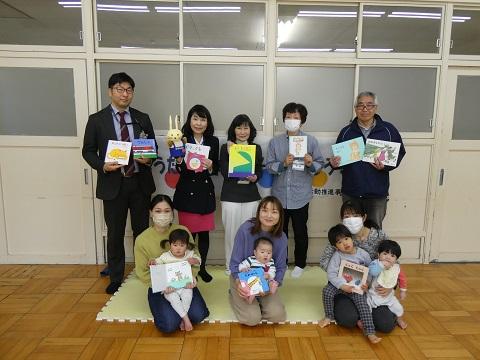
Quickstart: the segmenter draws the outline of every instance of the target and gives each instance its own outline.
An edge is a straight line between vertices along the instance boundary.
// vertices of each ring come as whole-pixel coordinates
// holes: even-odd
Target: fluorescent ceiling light
[[[397,15],[416,16],[424,16],[437,17],[441,17],[441,13],[436,13],[418,12],[395,12],[395,11],[390,14]]]
[[[463,23],[467,20],[471,20],[471,17],[467,16],[452,16],[452,22]]]
[[[385,14],[385,11],[363,11],[363,17],[373,17],[378,18]]]
[[[74,5],[81,5],[81,1],[59,1],[58,4],[63,6],[67,5],[65,6]]]
[[[184,49],[190,49],[207,50],[238,50],[238,48],[228,47],[194,47],[184,46]]]
[[[357,16],[357,13],[353,11],[318,11],[300,10],[297,15],[299,17],[325,17],[344,18],[342,17],[349,18],[353,18]]]
[[[155,8],[156,12],[161,13],[178,13],[179,11],[179,7],[173,7],[155,6]]]
[[[362,48],[361,51],[364,52],[393,52],[394,49],[392,48]]]
[[[329,52],[333,50],[330,48],[316,48],[318,49],[312,48],[278,48],[278,51],[281,52]]]
[[[111,8],[113,9],[105,8],[97,8],[97,11],[104,11],[121,12],[130,12],[145,13],[149,13],[150,11],[151,10],[145,9],[117,9]]]
[[[148,7],[145,5],[120,5],[102,4],[97,4],[97,8],[106,8],[125,9],[143,9],[148,10]]]
[[[355,49],[353,48],[338,48],[333,50],[335,52],[340,52],[351,53],[355,52]]]
[[[126,49],[141,49],[144,47],[131,46],[121,45],[121,48]]]
[[[184,6],[183,8],[183,12],[188,13],[237,13],[241,12],[241,7],[239,6],[188,6]]]
[[[439,20],[442,18],[438,17],[429,16],[419,15],[397,15],[389,14],[388,17],[391,18],[401,18],[420,19],[430,19]]]

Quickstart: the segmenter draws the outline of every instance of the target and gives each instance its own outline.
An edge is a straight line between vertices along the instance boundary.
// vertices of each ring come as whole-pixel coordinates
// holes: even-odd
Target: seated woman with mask
[[[367,218],[366,211],[359,203],[352,201],[347,201],[341,206],[340,215],[343,223],[349,230],[352,233],[355,246],[359,247],[368,252],[372,260],[378,257],[377,251],[378,245],[381,241],[388,239],[384,231],[378,228],[377,224]],[[352,301],[346,296],[340,294],[335,297],[334,308],[335,319],[338,325],[349,327],[355,327],[359,318],[358,313]],[[396,316],[385,306],[381,306],[372,310],[372,315],[376,330],[384,333],[388,333],[392,331],[396,324]],[[320,267],[326,271],[331,257],[337,249],[328,244],[320,258]],[[386,296],[392,289],[377,288],[377,292]]]

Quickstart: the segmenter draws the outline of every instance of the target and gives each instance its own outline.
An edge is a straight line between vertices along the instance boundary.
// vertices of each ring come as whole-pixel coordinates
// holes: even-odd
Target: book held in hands
[[[250,145],[234,144],[230,146],[229,155],[228,173],[228,177],[239,178],[244,178],[253,175],[255,172],[255,163],[256,145]]]
[[[294,155],[294,160],[292,165],[292,169],[302,171],[304,170],[304,157],[307,153],[307,136],[289,136],[289,153]]]
[[[346,281],[346,285],[353,286],[353,292],[360,294],[363,294],[364,292],[361,288],[362,285],[366,284],[367,279],[368,275],[368,267],[363,266],[355,263],[350,262],[346,260],[342,260],[340,264],[339,270],[338,277],[342,278]]]
[[[132,144],[131,142],[126,142],[114,140],[109,140],[108,143],[105,158],[105,163],[111,163],[116,162],[120,165],[128,165]]]
[[[150,273],[153,293],[164,291],[168,286],[176,289],[184,288],[188,284],[193,282],[191,266],[187,261],[180,261],[171,263],[150,266]]]
[[[339,156],[341,159],[339,166],[342,166],[359,161],[361,161],[364,155],[365,145],[362,137],[358,137],[353,139],[335,144],[332,145],[332,152],[334,156]]]
[[[157,157],[157,153],[154,139],[134,139],[132,143],[133,158],[149,158],[156,159]]]
[[[241,286],[244,287],[248,287],[250,291],[250,295],[257,295],[261,293],[265,293],[269,291],[269,286],[267,280],[265,279],[264,272],[262,268],[252,268],[245,272],[239,272],[238,274]]]
[[[203,171],[202,160],[207,159],[209,155],[210,147],[198,144],[185,143],[185,162],[187,169],[197,172]]]
[[[390,166],[396,166],[397,164],[401,144],[396,142],[392,142],[374,139],[367,139],[365,147],[364,155],[362,160],[366,162],[374,163],[376,158],[385,165]]]

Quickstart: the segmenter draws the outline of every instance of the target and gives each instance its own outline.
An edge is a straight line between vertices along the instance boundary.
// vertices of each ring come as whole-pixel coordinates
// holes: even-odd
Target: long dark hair
[[[271,203],[275,209],[279,211],[279,220],[277,224],[273,226],[270,232],[274,237],[280,237],[283,232],[283,228],[284,214],[283,207],[280,201],[276,197],[272,196],[265,196],[260,202],[257,208],[256,214],[255,218],[250,219],[254,225],[251,230],[251,235],[256,234],[262,231],[260,222],[259,217],[261,209],[266,207],[267,205]]]
[[[186,121],[182,128],[182,133],[188,138],[193,136],[193,131],[191,127],[191,119],[195,113],[200,117],[207,119],[207,127],[204,132],[203,136],[208,137],[213,136],[214,132],[214,127],[211,115],[209,111],[205,106],[197,104],[197,105],[193,106],[188,113]]]

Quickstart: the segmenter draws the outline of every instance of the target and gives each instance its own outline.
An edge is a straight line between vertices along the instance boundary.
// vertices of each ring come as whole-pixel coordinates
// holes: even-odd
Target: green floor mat
[[[301,278],[297,279],[290,278],[290,269],[285,276],[283,286],[279,288],[279,293],[286,307],[288,323],[317,323],[324,315],[322,301],[322,290],[327,281],[325,272],[318,267],[307,266]],[[147,299],[147,288],[132,271],[119,290],[110,299],[102,310],[97,314],[97,320],[118,321],[153,321]],[[224,268],[220,266],[207,266],[207,271],[214,277],[211,283],[205,283],[199,280],[198,286],[209,308],[210,314],[208,321],[215,322],[235,322],[236,318],[231,310],[228,299],[229,278],[224,272]]]

